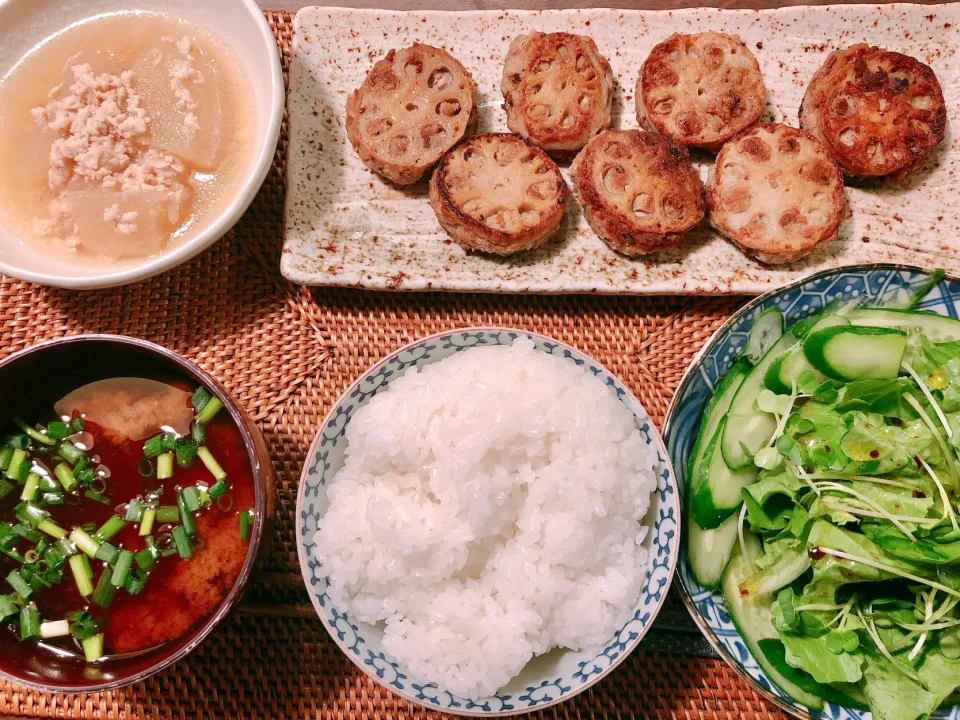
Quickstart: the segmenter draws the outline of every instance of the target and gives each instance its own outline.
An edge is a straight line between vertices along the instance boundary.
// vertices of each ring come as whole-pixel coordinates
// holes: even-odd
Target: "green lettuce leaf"
[[[953,660],[945,658],[940,652],[928,652],[924,661],[917,671],[921,681],[928,691],[934,695],[938,706],[960,687],[960,660]]]
[[[891,525],[884,523],[865,523],[861,525],[862,533],[888,553],[909,562],[931,564],[938,565],[960,563],[960,541],[940,543],[927,539],[919,539],[915,542],[904,536],[901,532]]]
[[[827,646],[826,636],[814,638],[785,632],[781,634],[781,640],[784,646],[786,662],[791,666],[807,672],[819,683],[833,683],[837,682],[856,683],[861,679],[864,656],[859,650],[851,653],[843,652],[835,655]]]
[[[874,720],[918,720],[927,716],[938,706],[937,696],[893,667],[887,659],[880,655],[866,653],[861,688],[871,709]]]
[[[757,644],[767,659],[783,676],[808,693],[840,706],[863,710],[869,709],[863,702],[852,697],[850,693],[858,693],[856,686],[851,686],[844,692],[831,686],[817,682],[810,674],[792,666],[786,661],[786,651],[783,643],[774,639],[762,639]]]
[[[842,388],[836,410],[842,412],[857,410],[863,412],[877,413],[884,416],[906,419],[915,417],[915,413],[903,400],[902,396],[904,392],[913,387],[913,383],[903,378],[895,379],[879,379],[850,382]]]

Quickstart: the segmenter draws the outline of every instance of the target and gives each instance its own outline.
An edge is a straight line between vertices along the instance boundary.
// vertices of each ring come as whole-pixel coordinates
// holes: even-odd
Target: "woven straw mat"
[[[627,383],[659,425],[687,364],[708,337],[743,299],[554,297],[458,295],[391,295],[339,290],[309,291],[286,283],[279,273],[286,136],[284,127],[273,168],[255,202],[235,230],[192,263],[145,283],[107,291],[81,292],[44,288],[5,277],[0,280],[0,357],[50,337],[93,332],[122,333],[158,342],[196,361],[223,382],[257,420],[271,449],[278,478],[276,534],[267,568],[252,581],[242,605],[190,657],[145,682],[116,692],[70,696],[43,694],[0,683],[0,715],[22,717],[119,718],[293,718],[434,719],[440,716],[399,699],[371,682],[344,657],[315,616],[299,575],[294,535],[295,498],[302,464],[321,419],[342,391],[375,361],[413,339],[446,329],[480,325],[506,325],[534,330],[564,340],[598,359]],[[570,718],[784,718],[720,660],[643,652],[643,645],[608,677],[574,699],[529,717]],[[268,11],[286,69],[292,32],[291,15]]]

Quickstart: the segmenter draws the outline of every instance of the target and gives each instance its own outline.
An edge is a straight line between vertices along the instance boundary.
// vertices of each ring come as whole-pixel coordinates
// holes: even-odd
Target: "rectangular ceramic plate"
[[[783,8],[763,11],[696,8],[676,11],[560,10],[539,11],[405,12],[311,7],[296,14],[289,101],[290,138],[282,272],[297,283],[378,289],[556,293],[759,293],[822,269],[862,262],[894,262],[944,268],[960,275],[960,212],[957,208],[960,156],[954,137],[960,127],[960,4],[928,6],[899,4]],[[633,91],[639,69],[653,46],[675,32],[716,31],[740,35],[759,60],[769,94],[766,118],[794,125],[806,83],[830,51],[862,41],[910,54],[930,64],[940,79],[948,107],[948,136],[920,170],[904,181],[862,183],[846,190],[852,210],[837,240],[806,259],[785,267],[767,267],[755,262],[705,226],[693,232],[677,247],[646,258],[628,259],[613,252],[592,233],[572,195],[559,236],[545,248],[504,259],[463,251],[443,234],[428,203],[426,179],[405,190],[387,184],[363,165],[345,137],[345,99],[363,80],[370,67],[390,49],[421,42],[447,48],[471,71],[478,86],[478,132],[507,131],[499,88],[504,55],[513,36],[534,30],[572,32],[593,36],[619,82],[614,103],[614,128],[636,128]],[[712,159],[704,157],[696,160],[703,178]]]

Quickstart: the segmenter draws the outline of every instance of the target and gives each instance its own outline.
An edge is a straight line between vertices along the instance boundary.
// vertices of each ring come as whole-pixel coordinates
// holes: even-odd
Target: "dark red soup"
[[[0,642],[38,643],[52,652],[66,651],[94,662],[105,656],[137,653],[180,639],[210,615],[233,586],[246,560],[255,504],[254,478],[241,434],[219,402],[206,391],[178,381],[121,378],[96,382],[69,394],[52,408],[49,418],[30,418],[11,429],[0,444]]]

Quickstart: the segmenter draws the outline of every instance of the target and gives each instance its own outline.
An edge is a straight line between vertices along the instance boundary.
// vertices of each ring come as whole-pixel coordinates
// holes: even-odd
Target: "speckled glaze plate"
[[[927,6],[896,4],[781,8],[762,11],[697,8],[670,12],[599,10],[444,12],[402,12],[311,7],[296,14],[289,101],[290,138],[282,273],[296,283],[378,289],[561,293],[760,293],[817,271],[864,262],[897,262],[960,271],[960,215],[955,208],[955,187],[960,177],[960,152],[951,129],[960,127],[960,67],[955,58],[960,40],[960,4]],[[465,252],[443,234],[428,203],[426,179],[405,190],[389,184],[363,166],[347,140],[343,124],[346,96],[359,86],[371,66],[389,50],[419,41],[447,48],[471,71],[478,85],[478,132],[507,130],[499,87],[504,55],[513,36],[534,30],[590,34],[608,59],[619,82],[614,103],[614,127],[636,128],[633,91],[639,68],[653,46],[674,32],[718,31],[740,35],[758,58],[768,90],[767,119],[795,124],[806,83],[831,50],[863,41],[913,55],[932,66],[941,82],[948,107],[948,136],[922,167],[904,181],[875,182],[846,188],[852,211],[841,228],[840,239],[790,267],[766,267],[753,261],[704,225],[678,247],[644,259],[630,259],[613,252],[591,232],[572,196],[558,237],[545,248],[505,259]],[[704,178],[712,159],[700,155],[695,161]]]

